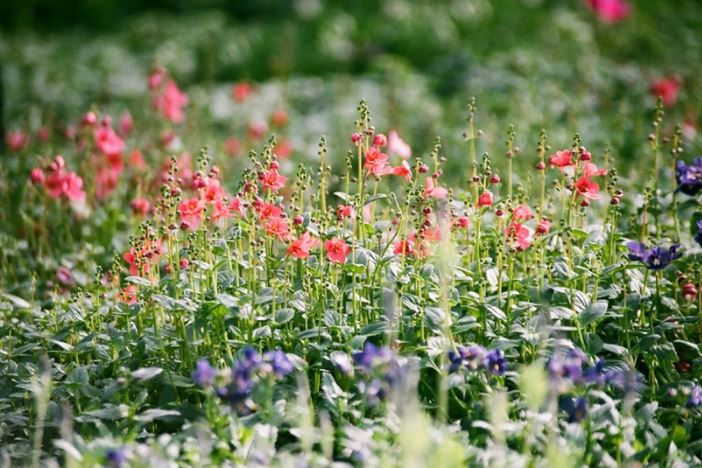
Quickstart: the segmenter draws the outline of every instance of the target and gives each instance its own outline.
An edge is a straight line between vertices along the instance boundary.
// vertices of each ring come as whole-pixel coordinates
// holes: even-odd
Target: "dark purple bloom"
[[[449,372],[454,372],[463,366],[470,370],[475,370],[482,364],[487,352],[482,346],[476,345],[472,345],[470,346],[458,346],[455,351],[451,350],[448,354],[449,363]]]
[[[506,371],[507,363],[504,353],[501,349],[497,348],[492,350],[488,352],[484,359],[484,364],[487,369],[492,373],[496,375],[504,375]]]
[[[595,365],[587,369],[587,370],[584,374],[584,378],[585,382],[590,383],[601,384],[605,383],[605,374],[604,367],[605,361],[602,359],[598,359],[595,364]]]
[[[391,362],[394,358],[392,351],[388,348],[383,346],[379,348],[372,343],[366,342],[362,351],[353,354],[353,358],[355,363],[364,370],[369,371],[378,366]]]
[[[292,364],[285,353],[280,350],[276,350],[268,352],[264,355],[264,360],[270,364],[273,372],[277,378],[281,379],[289,374],[294,370]]]
[[[353,354],[353,359],[357,366],[362,376],[362,380],[358,383],[358,388],[362,394],[366,397],[366,401],[369,405],[373,405],[378,402],[386,399],[390,391],[403,377],[403,369],[396,357],[394,352],[388,347],[377,347],[371,343],[366,342],[363,350]]]
[[[562,397],[559,402],[561,407],[568,415],[568,422],[572,423],[582,421],[587,415],[589,407],[587,399],[584,397],[579,397],[575,399],[570,397]]]
[[[693,160],[692,164],[688,165],[683,161],[677,161],[676,170],[676,177],[678,184],[678,190],[688,195],[696,195],[702,188],[702,157],[698,157]]]
[[[645,244],[634,241],[630,241],[626,245],[629,250],[628,259],[643,262],[649,269],[656,270],[660,270],[664,268],[673,261],[681,257],[680,244],[672,244],[668,249],[658,246],[653,246],[647,249]]]
[[[702,405],[702,389],[699,385],[695,385],[691,390],[689,397],[687,401],[686,406],[692,408],[696,408]]]
[[[203,388],[208,387],[212,385],[218,373],[216,369],[212,368],[210,364],[207,359],[203,358],[198,361],[195,369],[192,374],[192,378],[195,383],[199,386]]]
[[[106,451],[105,455],[107,466],[111,468],[120,468],[126,463],[127,459],[125,448],[121,447],[121,448],[110,449]]]
[[[694,237],[695,241],[699,243],[702,247],[702,220],[698,220],[697,223],[697,227],[698,231],[697,233]]]

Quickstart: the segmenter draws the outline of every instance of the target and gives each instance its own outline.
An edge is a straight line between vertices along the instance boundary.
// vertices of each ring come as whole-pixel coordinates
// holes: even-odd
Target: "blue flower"
[[[387,347],[377,347],[370,342],[366,342],[362,351],[357,352],[353,354],[353,359],[363,379],[358,384],[358,389],[366,398],[366,402],[371,406],[386,399],[391,389],[401,381],[404,375],[403,369],[393,351]]]
[[[198,361],[195,369],[192,374],[192,378],[195,383],[199,386],[203,388],[208,387],[212,385],[218,373],[216,369],[212,368],[210,364],[207,359],[203,358]]]
[[[127,459],[125,448],[121,447],[121,448],[110,449],[106,451],[105,456],[108,467],[113,468],[120,468],[126,463]]]
[[[451,350],[448,354],[449,363],[449,372],[454,372],[463,366],[470,370],[476,370],[482,364],[487,353],[484,347],[477,345],[472,345],[470,346],[458,346],[455,351]]]
[[[579,397],[576,399],[569,397],[562,397],[559,402],[561,407],[568,415],[568,423],[581,422],[587,415],[589,407],[587,399],[584,397]]]
[[[681,257],[680,244],[673,244],[667,249],[657,246],[646,248],[645,244],[634,241],[630,241],[626,245],[629,250],[628,259],[635,261],[640,261],[645,264],[649,269],[656,270],[660,270],[664,268],[673,261]]]
[[[702,389],[699,385],[695,385],[691,390],[689,397],[687,401],[686,406],[692,408],[696,408],[702,405]]]
[[[287,356],[282,350],[278,350],[267,352],[264,356],[264,360],[270,364],[273,372],[278,379],[282,379],[293,371],[293,366]]]
[[[702,188],[702,157],[698,157],[694,159],[692,164],[686,165],[684,161],[677,161],[676,170],[676,177],[678,184],[678,190],[688,195],[696,195]]]
[[[485,357],[484,362],[485,367],[491,372],[496,375],[504,375],[506,371],[507,363],[504,353],[500,348],[489,351]]]
[[[698,231],[697,233],[694,237],[695,241],[699,243],[702,247],[702,220],[698,220],[697,223],[697,227]]]

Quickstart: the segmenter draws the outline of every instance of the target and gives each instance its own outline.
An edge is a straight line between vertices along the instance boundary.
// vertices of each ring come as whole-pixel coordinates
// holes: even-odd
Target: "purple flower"
[[[587,415],[589,407],[587,399],[584,397],[579,397],[575,399],[570,397],[562,397],[559,402],[561,407],[568,415],[568,422],[572,423],[582,421]]]
[[[697,227],[698,231],[697,233],[694,237],[695,241],[699,243],[702,247],[702,220],[698,220],[697,223]]]
[[[465,366],[468,370],[476,370],[483,362],[487,352],[482,346],[476,345],[472,345],[470,346],[458,346],[455,351],[451,350],[448,354],[449,363],[449,372],[456,372],[461,366]]]
[[[689,397],[687,401],[686,406],[692,408],[696,408],[702,405],[702,386],[696,385],[691,389]]]
[[[683,253],[679,251],[681,247],[680,244],[673,244],[668,249],[658,246],[653,246],[647,249],[645,244],[634,241],[630,241],[626,245],[629,250],[628,259],[635,261],[640,261],[645,264],[649,269],[656,270],[660,270],[664,268],[673,261],[681,257]]]
[[[688,195],[696,195],[702,188],[702,157],[696,157],[690,165],[686,165],[684,161],[677,161],[676,170],[676,177],[678,184],[678,190]]]
[[[636,371],[622,370],[613,370],[605,372],[605,382],[625,392],[625,393],[638,392],[642,386],[642,378]]]
[[[353,359],[359,370],[362,376],[362,380],[358,384],[359,391],[366,397],[366,401],[369,405],[373,405],[378,402],[386,399],[390,390],[404,377],[403,369],[397,359],[394,352],[389,348],[384,346],[379,348],[369,342],[366,342],[362,351],[353,354]]]
[[[270,364],[273,372],[278,379],[282,379],[293,371],[293,368],[292,364],[285,353],[280,350],[277,350],[268,352],[264,355],[264,360]]]
[[[484,365],[489,371],[495,375],[504,375],[506,371],[507,363],[504,353],[501,349],[497,348],[489,351],[484,359]]]
[[[352,362],[348,354],[339,351],[331,352],[331,361],[338,370],[342,373],[348,376],[353,375],[353,367]]]
[[[105,455],[107,466],[111,468],[120,468],[126,463],[127,459],[125,448],[121,447],[121,448],[110,449],[106,451]]]
[[[203,388],[208,387],[212,385],[218,373],[216,369],[212,368],[210,364],[207,359],[203,358],[198,361],[195,369],[192,374],[192,378],[195,383],[199,386]]]
[[[379,348],[372,343],[366,342],[362,351],[353,354],[353,358],[356,365],[367,371],[369,371],[378,366],[391,362],[394,358],[392,351],[388,348],[383,346]]]

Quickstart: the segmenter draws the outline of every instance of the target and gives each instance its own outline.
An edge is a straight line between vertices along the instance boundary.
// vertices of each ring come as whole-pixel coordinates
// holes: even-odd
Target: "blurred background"
[[[368,99],[378,130],[397,129],[418,154],[429,153],[434,136],[442,135],[446,154],[459,165],[465,150],[462,135],[469,97],[477,97],[479,127],[485,132],[481,150],[500,148],[510,123],[517,127],[517,143],[533,154],[539,129],[546,128],[554,145],[569,145],[575,132],[580,132],[586,144],[602,151],[609,146],[620,159],[633,161],[644,150],[655,103],[654,82],[666,78],[680,85],[667,110],[670,125],[683,122],[690,136],[700,124],[699,104],[702,93],[702,2],[685,0],[629,0],[627,14],[614,19],[601,11],[612,2],[599,0],[367,0],[352,1],[290,0],[229,1],[219,0],[3,0],[0,43],[4,95],[3,122],[6,130],[24,128],[34,132],[48,121],[54,126],[76,119],[91,106],[114,115],[134,109],[148,97],[146,78],[156,65],[164,66],[190,97],[188,125],[191,142],[221,149],[227,136],[240,136],[253,124],[265,121],[275,109],[284,109],[290,118],[289,137],[296,158],[315,158],[318,136],[326,134],[332,151],[344,156],[359,99]],[[251,99],[241,105],[231,100],[231,85],[243,82],[256,86]]]

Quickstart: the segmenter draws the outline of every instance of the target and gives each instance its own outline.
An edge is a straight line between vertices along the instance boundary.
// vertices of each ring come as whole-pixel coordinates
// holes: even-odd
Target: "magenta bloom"
[[[606,23],[612,23],[619,22],[626,19],[631,14],[631,5],[625,0],[586,0],[587,5],[596,15],[600,20]]]

